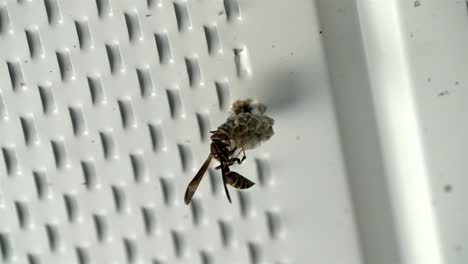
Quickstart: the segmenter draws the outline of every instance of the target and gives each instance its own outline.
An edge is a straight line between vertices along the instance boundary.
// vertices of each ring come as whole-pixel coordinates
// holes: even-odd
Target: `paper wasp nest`
[[[274,123],[274,120],[264,114],[267,108],[264,104],[257,103],[250,99],[245,100],[239,100],[234,102],[232,106],[232,112],[225,122],[218,128],[229,135],[231,146],[239,147],[245,150],[255,148],[263,142],[269,139],[273,136],[274,132],[272,127]]]

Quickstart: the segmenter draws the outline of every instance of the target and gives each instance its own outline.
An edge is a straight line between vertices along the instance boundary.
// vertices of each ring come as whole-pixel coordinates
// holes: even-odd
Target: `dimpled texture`
[[[208,170],[189,207],[183,202],[186,185],[207,158],[209,132],[215,124],[211,120],[226,120],[234,88],[250,84],[244,73],[251,73],[249,50],[252,46],[245,36],[237,35],[251,27],[250,19],[257,17],[241,11],[244,5],[236,0],[213,1],[147,0],[134,1],[110,0],[0,0],[0,264],[85,264],[96,263],[135,264],[282,263],[291,256],[282,248],[286,240],[280,198],[275,196],[278,189],[271,184],[276,177],[267,158],[259,155],[274,155],[266,151],[250,154],[249,162],[242,165],[243,173],[258,184],[255,192],[232,192],[233,204],[229,205],[224,194],[221,171],[212,169]]]

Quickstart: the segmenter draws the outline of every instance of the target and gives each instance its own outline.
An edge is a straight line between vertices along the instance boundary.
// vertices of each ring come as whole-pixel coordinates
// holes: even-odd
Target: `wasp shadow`
[[[272,71],[261,73],[255,84],[255,97],[263,103],[267,105],[270,112],[280,113],[285,111],[288,112],[299,104],[306,102],[310,103],[315,94],[317,94],[317,87],[312,86],[313,81],[312,78],[313,74],[298,67],[284,67]]]

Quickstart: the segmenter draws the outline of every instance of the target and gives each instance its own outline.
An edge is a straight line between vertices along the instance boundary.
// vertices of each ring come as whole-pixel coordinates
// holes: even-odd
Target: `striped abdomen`
[[[253,186],[255,183],[237,173],[238,172],[230,171],[226,174],[227,182],[228,184],[235,188],[240,189],[247,189]]]

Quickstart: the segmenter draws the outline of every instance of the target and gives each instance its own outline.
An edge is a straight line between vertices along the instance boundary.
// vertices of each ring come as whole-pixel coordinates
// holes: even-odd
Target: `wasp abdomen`
[[[247,189],[253,186],[255,183],[237,173],[233,171],[229,171],[226,175],[227,181],[229,185],[238,189]]]

